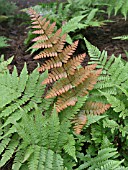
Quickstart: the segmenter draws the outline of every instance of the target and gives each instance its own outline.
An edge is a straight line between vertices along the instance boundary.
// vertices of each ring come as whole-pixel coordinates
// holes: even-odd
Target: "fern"
[[[74,148],[75,142],[73,136],[69,133],[69,129],[70,125],[69,122],[64,122],[64,125],[62,120],[61,124],[55,110],[51,113],[53,114],[47,118],[45,117],[47,116],[42,116],[41,111],[37,110],[30,116],[24,112],[24,115],[22,119],[21,123],[15,123],[16,128],[19,135],[22,140],[21,144],[17,150],[18,151],[15,157],[14,162],[13,169],[19,168],[19,166],[22,167],[22,163],[23,164],[27,163],[28,167],[30,170],[35,169],[64,169],[62,154],[62,149],[75,159],[75,146]],[[22,160],[19,161],[18,156],[19,158],[19,153],[24,153],[24,156],[22,156]],[[65,127],[65,131],[63,131],[63,127]]]
[[[128,35],[121,35],[123,36],[114,37],[113,39],[126,40],[128,40]]]
[[[126,62],[121,59],[121,57],[116,58],[113,54],[109,59],[108,59],[106,51],[100,52],[97,48],[92,45],[86,40],[85,40],[88,50],[90,57],[90,65],[94,62],[96,62],[98,68],[102,68],[102,73],[100,77],[99,78],[98,82],[95,87],[94,91],[92,91],[93,96],[91,96],[90,100],[94,100],[98,99],[99,96],[103,96],[100,100],[104,99],[104,102],[108,102],[111,106],[110,112],[107,112],[108,116],[103,121],[103,127],[98,125],[99,129],[101,127],[105,129],[109,129],[111,132],[111,137],[118,134],[118,136],[120,136],[118,140],[121,140],[120,145],[124,146],[125,144],[125,147],[120,150],[119,153],[121,157],[125,158],[124,164],[127,166],[127,155],[126,157],[127,151],[127,145],[126,141],[127,135],[127,121],[124,119],[127,119],[128,113],[127,115],[128,109],[127,101],[128,95],[128,77],[127,72],[128,66]],[[96,126],[93,130],[94,140],[97,139],[98,142],[98,136],[99,135],[95,136],[96,132],[95,133]],[[99,142],[101,142],[101,140],[99,137]]]
[[[117,170],[115,169],[119,168],[120,164],[124,161],[119,161],[113,158],[117,157],[117,152],[115,148],[104,148],[106,149],[102,149],[98,151],[98,155],[93,158],[89,155],[89,154],[84,157],[83,158],[84,164],[80,165],[78,169],[80,170],[88,168],[88,170],[108,170],[106,169]]]
[[[7,61],[4,61],[4,55],[1,55],[0,62],[0,74],[3,73],[7,70],[9,64],[12,62],[13,58],[14,57],[10,57]]]
[[[127,82],[128,77],[127,72],[128,68],[128,64],[124,62],[123,61],[120,56],[117,58],[113,55],[111,56],[109,60],[108,61],[107,53],[106,51],[100,52],[99,49],[90,44],[87,40],[85,40],[88,50],[90,56],[90,60],[89,64],[97,63],[97,68],[102,68],[102,76],[99,77],[99,82],[95,87],[96,89],[100,89],[105,92],[116,95],[118,90],[116,87],[116,86],[120,86],[124,81],[124,85],[126,81]]]
[[[83,0],[81,1],[75,0],[75,2],[71,0],[71,3],[74,4],[74,3],[77,4],[78,7],[76,8],[84,8],[82,9],[86,8],[83,6],[87,6],[92,7],[92,6],[97,7],[100,9],[100,6],[102,10],[102,7],[107,6],[107,11],[109,18],[112,14],[116,15],[120,12],[125,18],[125,20],[127,19],[128,7],[128,1],[126,0],[92,0],[88,1],[90,0],[85,1]]]
[[[57,112],[60,112],[66,108],[70,106],[74,106],[78,100],[78,97],[80,97],[84,96],[88,94],[90,90],[92,90],[97,81],[97,79],[101,72],[101,70],[95,70],[96,64],[93,64],[84,68],[83,68],[79,66],[80,64],[83,60],[85,56],[85,54],[79,55],[73,58],[71,58],[77,47],[78,43],[78,41],[77,41],[72,44],[65,47],[64,46],[66,39],[66,34],[65,34],[61,36],[63,29],[59,29],[54,34],[54,31],[55,23],[51,24],[49,20],[43,19],[32,9],[29,9],[28,14],[29,12],[32,22],[32,28],[34,28],[33,34],[38,34],[37,37],[32,40],[34,43],[31,48],[34,49],[41,49],[41,52],[34,57],[34,59],[47,58],[49,59],[39,68],[39,71],[43,71],[47,69],[51,71],[48,75],[48,79],[47,77],[42,83],[43,84],[47,84],[55,82],[52,86],[52,89],[47,92],[45,98],[47,99],[58,96],[57,98],[56,105]],[[74,118],[73,124],[74,123],[75,124],[74,128],[76,133],[80,133],[82,128],[86,122],[86,116],[84,115],[78,114],[78,117]],[[111,106],[107,107],[107,105],[102,104],[104,105],[102,105],[104,109],[100,112],[97,109],[98,115],[104,112]],[[96,106],[99,103],[95,103]],[[106,107],[107,109],[104,108]]]
[[[47,75],[46,71],[44,74],[40,75],[39,74],[37,70],[33,71],[30,75],[28,75],[26,65],[24,67],[19,77],[16,69],[15,66],[11,75],[7,69],[7,65],[11,62],[13,58],[8,59],[10,60],[4,61],[1,58],[0,69],[0,78],[1,80],[0,84],[0,88],[2,89],[0,92],[1,93],[0,100],[0,122],[1,120],[0,129],[0,135],[1,145],[0,152],[2,156],[1,162],[0,163],[0,167],[2,167],[12,156],[17,148],[19,144],[19,139],[17,136],[16,129],[14,125],[17,121],[21,120],[22,117],[24,112],[27,113],[32,110],[38,106],[41,110],[43,108],[44,111],[48,110],[50,106],[54,99],[46,100],[48,101],[42,99],[42,95],[40,92],[42,89],[42,93],[45,89],[45,85],[41,87],[41,83]],[[44,101],[46,102],[41,102]]]
[[[0,48],[4,48],[9,46],[9,44],[7,42],[9,39],[3,36],[0,36]]]
[[[107,10],[109,17],[114,10],[115,15],[117,15],[117,11],[118,13],[119,9],[124,16],[126,21],[127,17],[127,15],[128,9],[127,11],[128,4],[127,0],[118,0],[120,1],[115,0],[111,1],[109,0],[106,2],[110,5],[109,6]]]
[[[60,36],[61,32],[62,32],[61,29],[57,30],[54,34],[52,34],[55,26],[55,23],[54,23],[50,25],[50,21],[46,21],[46,19],[41,20],[41,16],[39,16],[36,12],[31,9],[29,9],[29,13],[31,17],[33,22],[31,23],[33,24],[32,28],[36,28],[36,30],[32,32],[35,34],[39,34],[39,36],[33,40],[35,42],[31,48],[43,49],[44,50],[34,57],[36,59],[50,57],[50,59],[43,64],[38,71],[42,71],[46,69],[51,69],[52,67],[52,70],[48,77],[43,83],[44,84],[50,83],[54,81],[57,81],[53,86],[52,90],[51,91],[47,93],[46,98],[50,98],[56,96],[61,95],[56,102],[57,110],[59,112],[68,106],[73,105],[77,102],[77,96],[80,96],[88,93],[88,89],[89,90],[93,89],[94,84],[95,84],[100,73],[100,70],[94,71],[96,65],[95,64],[88,67],[84,68],[77,69],[77,68],[85,56],[85,54],[81,55],[79,55],[74,59],[70,59],[76,48],[78,43],[77,41],[70,45],[64,48],[65,41],[66,37],[66,35]],[[79,80],[79,76],[81,77]],[[60,79],[59,81],[56,80]],[[84,84],[85,82],[86,86]],[[69,66],[72,65],[71,67]],[[81,83],[84,82],[83,84]],[[74,92],[75,89],[75,94]]]

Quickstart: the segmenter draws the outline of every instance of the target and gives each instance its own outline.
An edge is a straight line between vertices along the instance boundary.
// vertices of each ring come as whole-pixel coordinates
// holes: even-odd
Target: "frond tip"
[[[72,122],[72,123],[76,125],[73,126],[73,128],[76,134],[80,134],[80,133],[82,129],[86,123],[87,122],[87,118],[85,114],[83,113],[78,113],[80,114],[76,115]]]

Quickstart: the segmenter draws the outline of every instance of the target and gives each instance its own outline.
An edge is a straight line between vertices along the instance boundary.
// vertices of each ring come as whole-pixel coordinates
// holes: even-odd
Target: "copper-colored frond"
[[[50,72],[48,78],[44,80],[42,84],[52,83],[53,81],[57,81],[59,79],[63,78],[67,78],[68,77],[67,73],[66,73],[64,68],[62,67],[58,67],[60,68],[55,68],[51,70],[51,74]]]
[[[83,81],[83,83],[76,87],[76,91],[77,91],[79,96],[84,96],[89,93],[88,92],[88,91],[93,89],[95,84],[96,84],[99,74],[100,76],[101,70],[102,69],[100,69],[96,71],[91,73],[88,78]]]
[[[87,54],[80,54],[82,55],[77,55],[79,56],[75,57],[74,58],[69,60],[69,62],[67,62],[64,66],[65,69],[67,70],[68,74],[73,75],[77,67],[78,66],[79,66],[84,59],[86,55]]]
[[[57,56],[57,52],[53,52],[47,51],[44,50],[44,51],[35,56],[34,59],[37,59],[44,58]]]
[[[33,39],[32,42],[42,41],[47,40],[48,40],[48,37],[46,35],[42,35],[40,36],[39,36]]]
[[[67,92],[68,90],[73,88],[73,87],[69,80],[67,79],[61,79],[60,81],[56,82],[50,92],[48,92],[45,98],[51,98],[55,96],[61,95],[63,93]]]
[[[29,8],[27,12],[30,16],[31,18],[32,16],[32,18],[37,16],[38,18],[38,15],[35,10],[34,10],[31,8]]]
[[[48,28],[50,24],[50,20],[47,21],[47,23],[46,21],[42,27],[43,27],[43,30],[45,30],[45,33]]]
[[[49,48],[53,46],[51,42],[48,40],[47,41],[41,42],[39,42],[33,45],[32,48],[38,48],[36,49],[45,48]]]
[[[48,93],[46,97],[47,99],[50,98],[54,97],[58,95],[62,95],[60,94],[67,92],[68,90],[73,88],[74,87],[70,84],[66,85],[64,87],[56,89],[53,89],[49,92],[51,93]]]
[[[40,30],[36,30],[31,33],[35,34],[44,34],[44,32],[41,28]]]
[[[73,85],[74,87],[75,85],[75,87],[84,82],[84,80],[90,76],[91,72],[95,69],[96,65],[97,64],[93,64],[93,65],[86,66],[85,68],[80,68],[79,70],[75,70],[75,71],[73,76],[70,76],[70,80]]]
[[[76,41],[71,45],[69,45],[64,49],[60,55],[60,57],[63,63],[67,63],[67,61],[75,51],[78,45],[78,41]]]
[[[65,34],[59,38],[57,42],[55,38],[53,42],[52,40],[53,38],[52,36],[49,40],[53,43],[53,48],[50,49],[54,51],[61,53],[59,52],[62,52],[66,41],[66,36],[68,35]]]
[[[57,43],[55,44],[50,40],[52,39],[47,40],[50,42],[52,42],[52,47],[48,48],[43,50],[44,51],[34,57],[34,59],[45,58],[49,57],[53,57],[57,56],[60,52],[62,52],[66,39],[66,35],[64,35],[60,38],[59,38]],[[60,58],[59,56],[59,60],[62,60]],[[36,48],[38,45],[37,43]],[[45,40],[44,44],[46,42]],[[55,41],[57,40],[56,38]]]
[[[82,129],[86,123],[87,122],[87,118],[85,114],[84,113],[80,113],[77,115],[76,116],[72,122],[72,123],[76,125],[73,126],[73,128],[76,134],[80,134]]]
[[[45,30],[45,34],[49,36],[50,35],[52,34],[56,25],[55,21],[54,23],[53,23]]]
[[[58,61],[53,58],[51,58],[51,59],[47,61],[37,70],[42,71],[43,71],[47,69],[49,70],[49,69],[58,67],[62,67],[62,62],[60,61]],[[59,74],[59,73],[60,72],[56,73]]]
[[[52,74],[50,73],[47,79],[46,79],[41,83],[44,84],[48,84],[54,82],[52,81],[56,81],[61,78],[67,78],[67,76],[66,72],[58,73],[58,75],[55,71],[54,74],[52,71]]]
[[[86,102],[84,107],[87,114],[94,114],[98,115],[103,113],[110,108],[111,105],[109,104],[104,104],[100,102]]]
[[[58,98],[56,104],[56,108],[57,112],[59,112],[63,110],[69,106],[74,106],[75,105],[77,101],[77,97],[63,96],[59,97]]]
[[[33,25],[32,28],[41,29],[41,26],[39,25]]]
[[[62,31],[61,27],[60,29],[57,30],[50,38],[51,42],[54,44],[56,44],[60,38],[60,35]]]

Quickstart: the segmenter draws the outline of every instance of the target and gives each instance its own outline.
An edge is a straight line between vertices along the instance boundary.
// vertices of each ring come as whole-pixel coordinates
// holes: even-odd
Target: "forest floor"
[[[35,68],[37,67],[37,63],[38,61],[33,60],[33,56],[29,52],[25,51],[29,48],[25,45],[24,46],[24,41],[27,37],[28,29],[27,20],[25,23],[24,18],[19,18],[21,19],[14,19],[11,24],[9,24],[3,23],[1,27],[0,28],[0,36],[3,35],[10,39],[9,44],[11,45],[8,47],[0,50],[0,54],[4,54],[6,59],[12,56],[14,56],[14,57],[13,61],[9,67],[11,71],[13,67],[16,64],[19,74],[22,69],[25,62],[27,63],[27,67],[29,72],[30,72]],[[114,54],[117,56],[122,53],[122,58],[128,61],[128,58],[126,57],[125,50],[128,51],[128,41],[114,40],[111,38],[122,35],[128,35],[128,20],[125,21],[123,17],[118,17],[120,16],[116,17],[110,18],[114,22],[105,23],[107,24],[100,27],[89,27],[85,30],[81,32],[84,32],[84,36],[95,46],[97,46],[100,50],[104,50],[108,51],[108,56],[112,55],[110,54]],[[14,2],[18,5],[19,9],[32,6],[32,5],[36,5],[40,2],[52,2],[49,0],[43,0],[45,1],[39,0],[27,0],[29,1],[23,0],[11,0]],[[79,53],[83,52],[80,47],[78,50]],[[86,59],[87,63],[88,59]]]

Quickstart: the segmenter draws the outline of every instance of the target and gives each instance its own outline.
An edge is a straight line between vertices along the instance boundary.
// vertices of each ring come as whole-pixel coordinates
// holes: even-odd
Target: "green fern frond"
[[[2,159],[0,161],[0,166],[1,168],[4,164],[5,166],[5,164],[9,159],[10,161],[10,159],[15,152],[16,148],[18,147],[19,141],[17,140],[17,136],[13,137],[13,138],[9,143],[5,151],[2,155]]]
[[[63,147],[66,153],[67,153],[75,159],[75,161],[77,161],[76,157],[75,148],[75,141],[73,135],[70,135],[68,138],[67,144],[65,145],[63,146],[65,147]]]
[[[91,125],[92,124],[99,121],[101,119],[105,118],[107,116],[105,115],[98,115],[88,114],[87,116],[87,120],[88,120],[84,128],[85,129]]]
[[[9,39],[3,36],[0,36],[0,48],[4,48],[9,46],[9,44],[7,42]],[[1,14],[0,17],[2,17]],[[6,16],[5,17],[6,19]]]
[[[9,138],[5,138],[5,139],[1,141],[0,150],[0,156],[4,150],[9,143],[11,139]]]
[[[115,157],[117,157],[117,153],[118,153],[115,148],[104,148],[106,149],[102,149],[98,151],[98,155],[93,158],[89,155],[89,154],[84,157],[86,158],[83,158],[85,163],[79,166],[78,170],[80,170],[88,168],[88,170],[107,170],[106,168],[110,169],[111,170],[116,170],[124,160],[120,161],[116,160]]]
[[[128,63],[123,62],[120,56],[117,59],[113,54],[108,60],[107,52],[105,51],[101,52],[98,48],[92,45],[85,39],[85,42],[88,49],[88,52],[90,56],[90,60],[89,64],[96,63],[97,63],[97,68],[102,68],[102,77],[99,78],[99,82],[95,85],[95,89],[102,89],[102,91],[107,92],[106,89],[111,94],[117,94],[117,90],[116,86],[120,85],[119,86],[123,83],[127,82],[128,76],[127,71],[128,73]]]
[[[18,151],[15,157],[14,163],[12,168],[13,170],[17,170],[22,169],[23,166],[24,168],[24,164],[22,163],[27,163],[28,167],[29,170],[43,170],[48,169],[55,170],[53,169],[62,170],[64,169],[63,161],[62,157],[58,154],[49,149],[46,148],[41,146],[36,145],[34,146],[30,146],[26,151],[24,150],[23,149]],[[18,154],[20,153],[21,155]],[[19,157],[20,156],[22,157]]]
[[[121,35],[123,36],[119,36],[112,38],[115,39],[124,40],[128,40],[128,35]]]
[[[111,106],[115,112],[119,113],[120,114],[119,117],[122,117],[124,120],[127,115],[128,117],[128,109],[126,104],[117,97],[106,93],[101,93],[103,94],[104,94],[104,95],[107,99],[107,100],[111,105]]]
[[[4,73],[2,72],[7,71],[8,68],[6,67],[12,62],[13,58],[14,57],[10,57],[7,61],[4,61],[4,55],[1,55],[0,62],[0,73]]]
[[[107,12],[109,16],[113,13],[114,10],[114,13],[116,16],[119,11],[121,12],[121,15],[122,13],[125,18],[125,21],[127,19],[128,7],[128,1],[126,0],[108,0],[106,1],[108,5]]]
[[[33,170],[41,168],[43,169],[47,168],[52,169],[62,169],[63,165],[63,157],[62,150],[69,155],[74,159],[76,160],[75,151],[75,141],[73,135],[70,134],[70,127],[71,125],[68,120],[67,122],[64,121],[60,122],[58,115],[55,109],[52,111],[51,115],[47,116],[42,116],[42,111],[37,108],[36,108],[35,112],[32,112],[29,116],[28,114],[24,112],[20,123],[15,123],[16,130],[22,141],[17,150],[16,156],[14,160],[14,162],[13,169],[17,167],[23,167],[21,166],[27,163],[29,170]],[[19,156],[18,152],[20,152],[22,155],[21,161],[18,160]]]
[[[19,110],[22,105],[27,106],[25,105],[28,101],[28,104],[30,101],[36,104],[37,103],[41,103],[42,100],[41,99],[42,95],[41,92],[39,95],[39,91],[42,90],[42,94],[45,88],[45,86],[42,87],[40,83],[43,79],[43,78],[47,78],[44,75],[48,75],[46,73],[43,75],[41,77],[39,74],[37,70],[36,70],[28,76],[27,70],[26,66],[25,66],[22,71],[19,77],[18,77],[16,68],[14,68],[12,75],[7,72],[3,73],[5,74],[0,74],[1,81],[0,84],[1,89],[4,89],[1,91],[0,100],[1,100],[0,107],[1,109],[0,118],[10,116]],[[33,104],[33,108],[35,107]],[[5,107],[6,106],[8,107]]]

